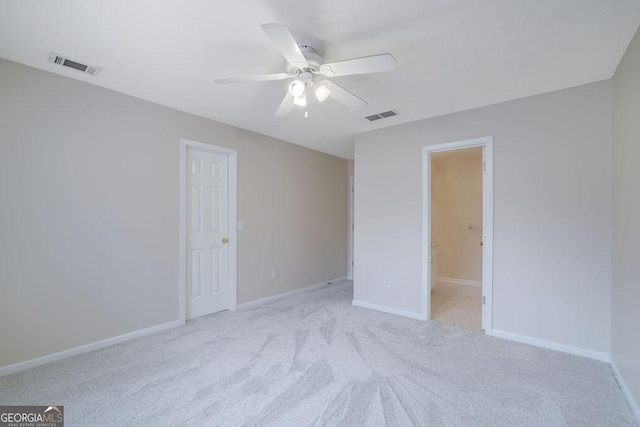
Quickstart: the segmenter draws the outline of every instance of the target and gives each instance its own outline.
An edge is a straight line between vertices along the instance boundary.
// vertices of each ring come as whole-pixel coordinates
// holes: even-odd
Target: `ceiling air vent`
[[[398,113],[392,110],[388,110],[390,111],[387,111],[365,117],[366,119],[370,121],[374,121],[398,115]]]
[[[49,63],[57,64],[63,66],[75,69],[83,72],[90,75],[95,76],[103,69],[99,67],[90,66],[73,61],[66,58],[56,53],[51,52],[49,58]]]

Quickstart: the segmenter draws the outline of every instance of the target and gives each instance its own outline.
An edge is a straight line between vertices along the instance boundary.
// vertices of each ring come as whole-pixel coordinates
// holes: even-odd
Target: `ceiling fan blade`
[[[294,103],[293,102],[294,98],[287,90],[287,92],[280,105],[275,113],[276,118],[277,117],[283,117],[287,115],[292,111],[294,107]]]
[[[322,82],[330,91],[329,96],[351,109],[355,111],[360,111],[367,107],[368,103],[358,97],[342,87],[331,81],[327,80],[322,80]]]
[[[266,81],[283,80],[293,77],[286,73],[275,73],[273,74],[253,75],[249,76],[231,77],[213,79],[216,84],[231,84],[240,83],[259,82]]]
[[[289,28],[281,24],[269,23],[261,26],[262,29],[290,64],[295,67],[301,69],[309,66],[307,61],[299,47]]]
[[[376,55],[348,60],[324,64],[320,68],[320,72],[324,75],[329,77],[362,74],[392,71],[396,66],[396,59],[389,53]]]

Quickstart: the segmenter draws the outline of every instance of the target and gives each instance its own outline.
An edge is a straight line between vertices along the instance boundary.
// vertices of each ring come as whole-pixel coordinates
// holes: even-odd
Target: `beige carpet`
[[[609,365],[602,362],[516,343],[436,322],[418,321],[352,306],[352,283],[319,287],[266,304],[234,312],[224,312],[198,319],[181,327],[0,378],[0,404],[45,405],[65,405],[66,426],[196,426],[229,425],[290,426],[325,425],[408,426],[412,425],[483,426],[586,426],[636,425]]]
[[[482,290],[481,286],[476,286],[457,284],[446,282],[439,282],[437,287],[431,294],[431,318],[442,323],[459,327],[470,330],[481,330],[482,310],[481,304]]]

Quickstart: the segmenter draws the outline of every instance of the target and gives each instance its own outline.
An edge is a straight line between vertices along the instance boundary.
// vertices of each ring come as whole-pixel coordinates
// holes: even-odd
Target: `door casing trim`
[[[349,210],[348,233],[348,262],[347,271],[348,273],[347,277],[349,280],[353,280],[354,264],[354,175],[349,175]]]
[[[423,210],[422,221],[423,239],[422,258],[422,306],[421,315],[424,320],[430,320],[431,287],[430,280],[431,236],[431,169],[430,154],[434,152],[445,151],[475,147],[484,147],[485,153],[485,166],[486,170],[483,181],[483,222],[486,228],[486,235],[483,239],[483,254],[482,293],[486,300],[486,314],[482,320],[482,326],[486,334],[491,335],[493,320],[493,253],[494,249],[493,240],[493,136],[482,137],[438,144],[423,146],[422,167],[423,187],[422,202]]]

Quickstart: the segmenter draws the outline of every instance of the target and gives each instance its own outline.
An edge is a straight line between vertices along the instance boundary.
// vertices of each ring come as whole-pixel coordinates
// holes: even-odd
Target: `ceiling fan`
[[[316,53],[312,47],[298,44],[288,26],[272,23],[260,26],[287,61],[287,72],[280,73],[222,78],[218,78],[213,81],[218,84],[227,84],[294,79],[290,84],[286,94],[275,114],[279,117],[289,114],[296,105],[304,107],[307,105],[307,97],[311,91],[320,103],[330,97],[356,111],[364,109],[368,103],[327,78],[334,77],[391,71],[395,69],[396,61],[394,57],[388,53],[330,63],[323,63],[323,58]]]

